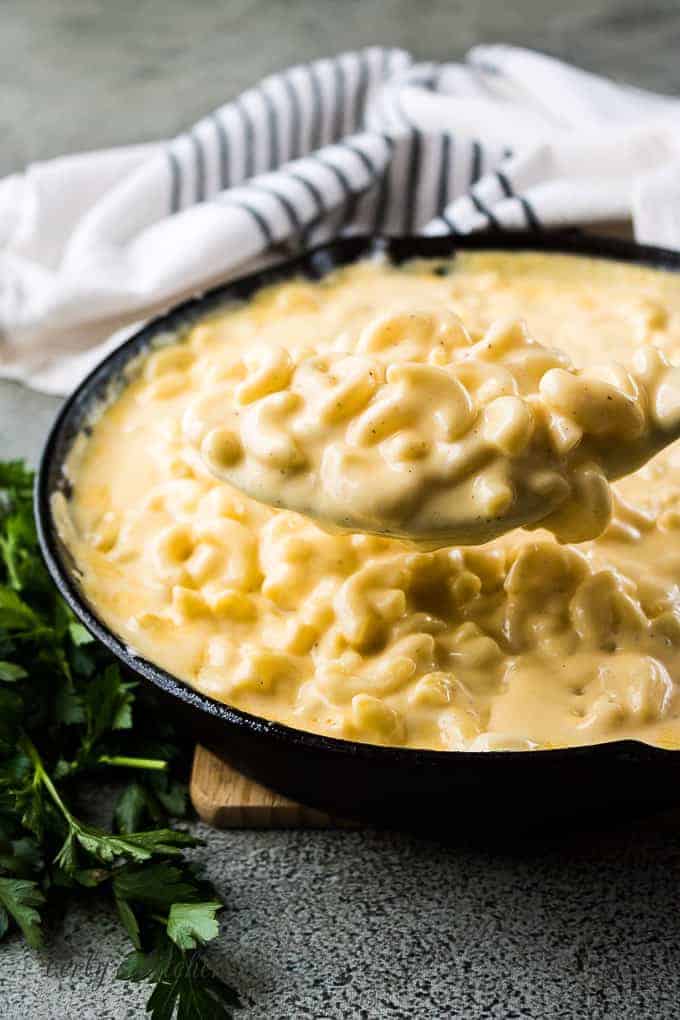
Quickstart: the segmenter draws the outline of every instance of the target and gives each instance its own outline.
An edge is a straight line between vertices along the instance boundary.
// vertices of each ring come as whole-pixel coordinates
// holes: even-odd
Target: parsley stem
[[[33,763],[34,769],[34,784],[41,783],[46,788],[53,800],[69,823],[74,824],[75,820],[70,812],[62,800],[50,777],[46,771],[43,764],[42,759],[37,749],[28,736],[24,734],[21,739],[20,743]]]
[[[168,765],[167,761],[156,759],[121,756],[100,755],[97,760],[101,764],[117,767],[137,768],[141,769],[161,771],[167,770]]]

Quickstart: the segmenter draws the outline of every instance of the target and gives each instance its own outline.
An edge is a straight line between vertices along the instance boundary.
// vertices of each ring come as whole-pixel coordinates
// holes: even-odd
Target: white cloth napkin
[[[415,64],[406,52],[376,47],[297,67],[265,79],[173,140],[52,159],[0,182],[0,374],[56,394],[68,391],[134,324],[191,293],[241,273],[280,251],[285,242],[310,245],[340,234],[377,230],[392,233],[466,233],[491,226],[514,230],[631,219],[638,240],[680,248],[680,100],[621,85],[520,48],[496,45],[473,48],[463,64]]]

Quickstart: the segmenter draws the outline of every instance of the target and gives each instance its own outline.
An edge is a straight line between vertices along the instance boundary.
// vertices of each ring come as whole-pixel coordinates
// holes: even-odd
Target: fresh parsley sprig
[[[186,811],[186,787],[175,777],[187,761],[187,754],[168,723],[158,716],[153,693],[124,677],[107,652],[95,642],[59,596],[40,558],[32,511],[33,475],[21,462],[0,462],[0,938],[17,928],[31,947],[43,945],[49,926],[72,893],[87,891],[112,901],[134,948],[119,966],[118,978],[155,985],[146,1007],[154,1020],[228,1020],[239,1005],[236,993],[210,972],[199,949],[218,934],[217,914],[222,906],[213,889],[183,852],[198,843],[186,830],[168,824],[168,818],[182,818]],[[112,830],[102,829],[80,818],[74,806],[82,781],[128,780],[116,800]]]

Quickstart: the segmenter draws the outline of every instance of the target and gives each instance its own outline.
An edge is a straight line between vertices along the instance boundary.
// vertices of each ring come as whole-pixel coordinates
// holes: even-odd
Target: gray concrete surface
[[[244,1000],[243,1020],[389,1020],[595,1018],[599,1020],[663,1020],[680,1016],[680,888],[678,823],[661,821],[507,854],[498,848],[458,851],[408,837],[366,832],[206,832],[207,846],[199,852],[228,904],[220,940],[209,950],[214,967],[237,986]],[[546,0],[465,3],[460,0],[229,0],[0,0],[0,174],[61,152],[169,135],[262,74],[300,60],[371,42],[403,45],[423,57],[459,56],[475,42],[505,40],[536,47],[651,88],[680,92],[680,7],[675,1],[573,0],[567,5]],[[16,939],[0,948],[0,1015],[8,1020],[119,1020],[143,1016],[144,990],[115,982],[114,973],[125,944],[114,917],[78,908],[42,954],[29,953]],[[10,384],[0,384],[0,455],[35,458],[58,402]]]
[[[680,1015],[680,888],[676,829],[638,829],[510,855],[491,847],[484,851],[456,851],[410,837],[360,832],[232,832],[227,835],[203,830],[209,844],[200,852],[227,903],[220,940],[209,948],[211,965],[243,993],[242,1020],[608,1020],[663,1020]],[[27,953],[14,942],[4,949],[0,965],[0,1001],[7,1020],[119,1020],[142,1017],[144,994],[115,981],[114,974],[125,944],[114,917],[76,911],[44,954]]]

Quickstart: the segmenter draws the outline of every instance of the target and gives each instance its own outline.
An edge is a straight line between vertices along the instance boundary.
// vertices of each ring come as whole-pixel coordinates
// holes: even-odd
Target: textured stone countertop
[[[580,836],[511,853],[491,846],[483,851],[452,849],[409,837],[367,832],[207,832],[202,856],[227,903],[221,938],[209,950],[215,968],[239,988],[245,1004],[242,1020],[405,1020],[545,1018],[659,1020],[680,1016],[680,823],[663,820],[606,834]],[[680,92],[680,8],[676,2],[619,0],[531,0],[463,2],[458,0],[173,0],[4,0],[0,8],[0,174],[20,169],[25,162],[72,150],[170,135],[263,74],[294,62],[368,43],[399,44],[426,58],[457,57],[476,42],[503,40],[540,48],[590,68],[658,90]],[[113,916],[76,911],[45,953],[33,955],[15,939],[0,950],[0,1014],[8,1020],[119,1020],[143,1016],[144,991],[113,980],[124,942]],[[0,383],[0,454],[36,457],[58,401]]]

